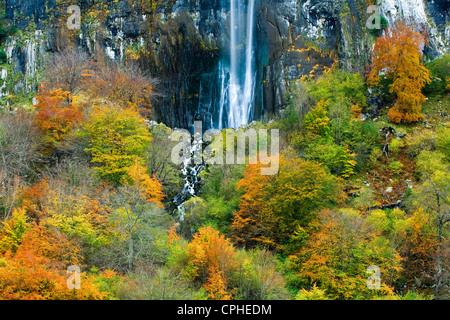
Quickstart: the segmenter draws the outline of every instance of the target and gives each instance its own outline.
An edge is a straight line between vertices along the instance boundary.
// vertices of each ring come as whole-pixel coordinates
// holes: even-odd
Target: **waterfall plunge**
[[[219,62],[218,71],[218,88],[220,85],[218,104],[219,108],[215,112],[219,111],[215,121],[211,121],[211,126],[221,130],[228,128],[238,128],[249,123],[253,117],[253,105],[254,101],[256,76],[254,50],[255,0],[248,0],[248,5],[244,4],[242,0],[231,0],[230,33],[230,52]],[[185,185],[182,192],[174,198],[174,203],[177,209],[173,212],[178,215],[179,221],[183,221],[185,217],[185,203],[189,198],[195,197],[199,181],[199,174],[204,170],[204,164],[193,164],[190,158],[185,160],[182,172],[185,180]],[[210,91],[211,83],[204,81],[200,86],[200,94],[199,111],[202,106],[211,109],[214,103]],[[202,144],[194,144],[191,149],[191,156],[202,148]],[[208,94],[203,94],[204,90]]]
[[[256,75],[255,68],[254,45],[255,0],[249,0],[247,7],[241,0],[230,0],[231,4],[230,13],[231,13],[230,24],[230,46],[229,61],[219,64],[220,85],[221,83],[219,113],[217,129],[232,128],[238,128],[249,123],[253,116],[253,106],[255,91],[255,81]]]

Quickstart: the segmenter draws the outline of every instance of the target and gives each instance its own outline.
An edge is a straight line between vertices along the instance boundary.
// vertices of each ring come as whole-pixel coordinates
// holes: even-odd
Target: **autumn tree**
[[[238,188],[246,192],[242,196],[239,205],[239,210],[234,212],[231,226],[232,238],[238,243],[250,247],[258,245],[266,246],[269,248],[279,247],[275,240],[276,220],[268,207],[267,200],[269,196],[268,187],[275,178],[272,176],[264,176],[260,174],[261,164],[256,165],[249,165],[245,170],[243,179],[238,184]]]
[[[145,149],[151,140],[151,135],[145,124],[144,120],[136,109],[132,107],[124,108],[114,104],[108,104],[108,105],[96,107],[90,114],[90,118],[85,125],[81,134],[89,140],[89,147],[85,150],[91,153],[92,157],[91,162],[96,165],[96,169],[100,177],[116,185],[120,185],[126,177],[130,167],[134,165],[137,160],[142,162],[142,156]]]
[[[430,213],[421,208],[413,213],[409,219],[410,225],[410,231],[406,242],[401,248],[401,253],[404,258],[403,265],[404,270],[401,285],[409,290],[420,291],[428,293],[437,293],[431,288],[436,285],[436,280],[441,280],[443,274],[437,274],[437,269],[436,258],[439,258],[439,248],[440,246],[433,218]],[[438,285],[438,294],[440,289]]]
[[[423,260],[426,261],[430,258],[430,253],[435,252],[432,256],[434,263],[433,269],[434,278],[435,296],[438,300],[441,294],[441,289],[449,279],[449,271],[447,266],[450,259],[448,248],[448,242],[450,215],[450,193],[449,191],[450,181],[448,173],[449,169],[449,165],[445,154],[439,151],[430,151],[424,150],[419,155],[417,159],[417,171],[420,175],[420,182],[413,191],[412,200],[412,206],[418,215],[422,211],[422,215],[428,219],[427,223],[423,223],[422,227],[417,229],[418,234],[423,234],[422,236],[416,235],[417,247],[411,250],[420,252],[420,248],[429,248],[421,251],[429,258]]]
[[[403,23],[399,23],[376,41],[373,51],[372,69],[369,75],[368,81],[371,86],[380,86],[383,81],[389,81],[389,92],[396,96],[396,100],[395,104],[389,111],[389,118],[392,122],[399,123],[410,123],[419,121],[425,119],[421,112],[422,105],[425,101],[425,97],[422,93],[422,89],[431,81],[429,70],[423,66],[422,59],[422,49],[427,40],[423,35],[413,30]]]
[[[30,225],[27,221],[26,211],[22,208],[20,209],[16,209],[13,211],[12,218],[5,221],[1,230],[0,231],[0,253],[5,254],[7,251],[16,252],[22,242],[24,236],[26,232],[30,229]]]
[[[83,257],[83,261],[89,264],[96,256],[98,252],[109,245],[114,238],[114,231],[110,223],[109,218],[110,211],[109,204],[105,200],[101,190],[97,190],[96,186],[77,185],[65,176],[66,172],[51,178],[46,177],[41,181],[28,188],[24,188],[20,201],[30,220],[36,222],[41,227],[50,230],[64,237],[73,244],[79,248],[79,255]]]
[[[12,177],[8,177],[4,171],[0,171],[0,211],[3,216],[5,220],[9,218],[15,206],[19,203],[23,190],[22,182],[19,176]]]
[[[98,200],[90,198],[81,194],[68,194],[54,190],[49,190],[46,201],[41,204],[41,210],[42,224],[55,229],[63,233],[70,239],[75,239],[81,244],[88,247],[99,247],[106,244],[110,241],[111,232],[107,218],[108,209],[103,207]]]
[[[143,116],[147,118],[151,116],[152,101],[157,95],[155,90],[156,80],[143,74],[136,65],[132,64],[127,66],[119,66],[113,63],[105,62],[98,62],[92,69],[87,71],[83,76],[83,80],[85,91],[93,98],[105,98],[119,105],[123,108],[136,108],[141,111]]]
[[[33,175],[40,160],[40,156],[38,152],[38,148],[40,140],[40,133],[34,122],[34,115],[23,110],[18,110],[17,112],[11,113],[4,113],[0,115],[0,220],[9,219],[15,206],[19,204],[23,192],[25,188],[27,178]]]
[[[308,279],[310,285],[317,284],[320,289],[325,290],[327,296],[337,299],[353,299],[357,297],[366,298],[376,295],[383,295],[388,296],[393,294],[392,288],[388,285],[392,270],[394,274],[394,281],[398,276],[401,269],[399,253],[393,252],[389,243],[359,212],[350,209],[337,212],[327,210],[321,211],[320,220],[314,222],[316,231],[307,241],[299,252],[289,257],[288,265],[295,270],[299,270],[299,276]],[[378,266],[381,270],[381,290],[368,290],[367,285],[367,280],[369,276],[366,272],[367,268],[373,265]]]
[[[315,282],[313,286],[310,290],[302,289],[299,291],[295,299],[298,300],[315,300],[313,301],[322,300],[329,300],[329,299],[326,294],[326,291],[321,289],[317,287]]]
[[[164,197],[161,184],[155,177],[151,178],[146,169],[137,159],[134,164],[127,168],[121,185],[110,190],[109,199],[111,207],[110,221],[114,227],[115,239],[111,244],[111,249],[114,253],[117,267],[122,268],[130,273],[136,264],[140,261],[152,259],[153,261],[156,251],[154,245],[155,238],[160,237],[162,231],[158,232],[155,226],[160,219],[164,226],[169,217],[164,213],[162,201]]]
[[[153,137],[148,149],[144,152],[144,157],[149,169],[151,176],[154,176],[162,183],[165,193],[169,197],[174,197],[181,192],[184,182],[179,174],[179,168],[171,161],[170,156],[173,148],[176,144],[176,142],[171,142],[170,137],[172,133],[172,130],[163,124],[150,126],[150,132]]]
[[[356,154],[351,153],[347,144],[343,144],[342,138],[345,125],[342,123],[347,123],[345,112],[342,116],[335,110],[346,109],[340,102],[334,102],[332,110],[336,111],[332,121],[329,117],[329,107],[331,99],[325,101],[323,99],[317,103],[316,107],[312,108],[305,117],[303,121],[303,125],[305,131],[303,139],[303,147],[305,155],[308,159],[317,161],[326,165],[332,173],[340,176],[344,178],[348,178],[354,174],[354,169],[357,163],[355,159]],[[342,143],[342,145],[337,144]]]
[[[289,294],[285,287],[286,282],[282,274],[282,264],[276,256],[268,250],[255,248],[250,250],[241,250],[238,254],[240,259],[240,263],[236,271],[231,280],[235,291],[235,298],[241,300],[285,300],[289,298]]]
[[[119,283],[118,298],[126,300],[203,300],[207,299],[207,293],[203,290],[197,290],[185,276],[184,274],[165,266],[140,264],[133,273],[128,275]]]
[[[107,293],[100,291],[92,276],[87,276],[84,272],[81,276],[82,286],[81,290],[69,290],[66,281],[66,268],[71,265],[79,265],[81,261],[80,251],[77,245],[71,242],[61,233],[51,231],[37,224],[29,222],[24,208],[16,210],[13,217],[4,223],[0,237],[0,299],[27,300],[53,300],[106,299]]]
[[[194,236],[192,240],[186,247],[187,259],[186,271],[192,280],[198,279],[205,284],[211,278],[226,283],[231,275],[236,270],[237,262],[235,255],[235,250],[231,242],[212,227],[202,227]],[[213,290],[215,291],[224,288],[221,284]]]
[[[249,246],[261,245],[270,248],[289,250],[300,245],[306,233],[305,229],[314,218],[317,210],[343,200],[344,196],[339,189],[339,180],[327,172],[322,165],[312,161],[306,161],[288,152],[280,157],[280,170],[277,176],[262,176],[257,165],[249,165],[239,185],[245,192],[241,199],[238,211],[234,213],[233,222],[231,226],[233,238],[237,243]]]
[[[53,90],[60,89],[69,92],[74,95],[78,94],[82,88],[82,82],[88,71],[93,68],[93,61],[86,52],[83,51],[79,48],[71,46],[55,54],[50,60],[46,68],[46,84],[47,88]]]
[[[151,178],[144,167],[136,160],[134,164],[127,169],[127,174],[124,179],[123,185],[114,190],[111,195],[112,201],[115,208],[111,216],[119,241],[124,243],[127,248],[124,252],[127,262],[127,270],[131,271],[141,251],[146,247],[151,247],[151,243],[146,245],[146,241],[151,242],[151,236],[148,240],[145,234],[148,227],[151,227],[151,221],[154,216],[159,214],[163,207],[162,200],[164,196],[160,182],[156,178]]]
[[[14,113],[3,113],[0,117],[0,175],[3,174],[3,178],[7,180],[16,178],[14,176],[24,177],[29,175],[34,171],[34,166],[39,160],[39,155],[37,152],[37,148],[40,137],[39,131],[34,122],[34,116],[24,110],[19,110]],[[2,179],[0,181],[6,181]]]
[[[68,137],[73,133],[75,129],[79,127],[81,123],[85,120],[84,105],[75,99],[69,91],[63,91],[62,89],[48,90],[44,87],[41,87],[41,92],[37,97],[38,103],[35,107],[36,111],[35,122],[44,134],[43,140],[44,144],[43,150],[44,154],[51,154],[55,148],[59,148],[63,147],[62,142]]]
[[[310,130],[313,134],[322,135],[326,135],[330,133],[331,129],[330,123],[330,119],[327,111],[328,101],[322,100],[315,107],[311,109],[305,117],[303,122],[305,129]]]
[[[227,286],[226,279],[223,274],[223,271],[220,271],[217,265],[212,265],[209,270],[209,275],[206,283],[204,287],[209,294],[209,299],[214,300],[230,300],[232,296],[227,290]]]
[[[146,202],[155,203],[157,206],[162,207],[162,200],[164,196],[161,183],[157,180],[155,176],[151,177],[148,173],[148,169],[141,164],[136,158],[134,164],[127,168],[127,173],[123,184],[130,187],[126,189],[129,190],[137,197]],[[139,202],[137,198],[135,202]]]

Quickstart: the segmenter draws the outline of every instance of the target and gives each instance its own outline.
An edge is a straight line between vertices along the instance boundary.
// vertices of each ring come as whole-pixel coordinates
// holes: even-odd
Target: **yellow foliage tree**
[[[147,172],[148,170],[136,159],[134,164],[127,169],[127,175],[125,184],[135,187],[141,196],[146,202],[150,202],[155,203],[160,207],[162,207],[162,200],[164,196],[161,183],[154,177],[152,179]]]
[[[89,140],[89,146],[86,150],[92,154],[92,163],[96,164],[99,176],[115,184],[120,185],[130,169],[135,164],[137,160],[141,160],[142,153],[151,141],[151,135],[142,117],[136,109],[132,107],[123,109],[122,107],[112,104],[106,106],[95,108],[91,114],[90,119],[85,125],[84,130],[84,134]]]
[[[330,132],[330,119],[327,114],[328,101],[322,100],[318,102],[316,107],[312,109],[305,117],[304,121],[303,121],[305,128],[311,131],[316,134],[325,135]]]

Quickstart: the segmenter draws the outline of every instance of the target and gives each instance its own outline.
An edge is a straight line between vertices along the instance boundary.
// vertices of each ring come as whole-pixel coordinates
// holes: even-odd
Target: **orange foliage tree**
[[[425,119],[421,112],[422,105],[425,101],[425,97],[422,93],[422,89],[431,81],[430,71],[422,65],[422,52],[421,48],[426,44],[426,38],[422,35],[414,31],[403,23],[399,23],[376,41],[373,51],[372,69],[369,75],[368,82],[371,86],[379,86],[382,79],[390,80],[389,92],[396,95],[396,103],[389,111],[389,118],[392,122],[399,123],[403,122],[408,123],[416,122]]]
[[[45,132],[45,143],[51,148],[57,147],[59,143],[79,125],[85,119],[83,107],[80,103],[75,102],[74,98],[70,92],[59,89],[47,91],[45,87],[41,87],[41,93],[37,96],[38,103],[35,107],[37,112],[35,116],[35,121],[38,127]]]
[[[215,264],[210,268],[209,273],[208,282],[203,286],[209,294],[209,298],[212,300],[230,300],[232,296],[227,290],[226,280],[224,276],[222,270],[221,272]]]
[[[64,234],[52,231],[27,221],[27,217],[24,209],[19,209],[14,212],[13,217],[5,222],[0,234],[0,299],[29,300],[80,300],[103,299],[107,297],[107,293],[100,291],[93,277],[82,273],[81,278],[82,284],[81,289],[68,289],[65,270],[69,265],[80,264],[80,252],[78,246],[67,239]]]
[[[136,159],[134,164],[131,167],[127,168],[127,176],[125,177],[126,181],[125,184],[135,189],[142,199],[145,199],[145,202],[151,202],[156,204],[160,207],[162,207],[162,202],[164,195],[161,184],[155,177],[151,178],[149,174],[147,169]]]
[[[211,227],[202,227],[187,246],[186,250],[187,256],[187,265],[186,270],[191,279],[199,279],[205,283],[208,277],[211,279],[220,279],[226,283],[227,280],[235,269],[238,263],[237,259],[235,257],[235,249],[229,240],[217,230]]]
[[[405,284],[408,289],[423,288],[430,288],[434,286],[435,282],[435,274],[438,270],[435,260],[439,253],[439,246],[438,235],[432,223],[433,219],[430,214],[419,208],[409,219],[411,222],[411,230],[406,242],[402,248],[402,253],[406,258],[404,262],[405,276]]]
[[[268,188],[275,178],[272,176],[265,176],[260,174],[261,164],[249,165],[245,170],[243,179],[238,184],[238,188],[245,191],[241,198],[238,211],[233,214],[233,221],[231,226],[233,239],[238,243],[248,246],[264,245],[270,247],[278,246],[274,240],[275,236],[275,230],[276,220],[269,210],[267,200],[270,196]]]
[[[151,111],[152,100],[156,93],[154,89],[156,82],[154,79],[146,76],[134,65],[120,67],[115,64],[99,63],[91,70],[87,70],[83,75],[84,86],[89,94],[93,97],[103,97],[125,108],[136,107],[140,109],[145,117],[150,117]]]
[[[81,188],[73,189],[63,180],[49,179],[45,177],[41,181],[24,190],[21,200],[23,208],[27,211],[28,216],[38,221],[42,225],[53,229],[63,233],[70,239],[91,247],[98,247],[108,243],[112,234],[111,227],[108,220],[109,207],[101,202],[89,193],[93,191]]]

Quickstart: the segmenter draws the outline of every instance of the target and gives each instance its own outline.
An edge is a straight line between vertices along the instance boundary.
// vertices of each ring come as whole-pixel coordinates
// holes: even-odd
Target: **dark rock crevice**
[[[163,122],[169,126],[189,128],[196,119],[203,120],[208,124],[214,110],[208,107],[217,96],[218,84],[218,64],[221,56],[229,50],[230,37],[229,26],[229,12],[230,0],[193,1],[183,0],[134,1],[122,0],[115,1],[79,0],[57,5],[55,0],[5,0],[6,18],[23,31],[32,19],[43,32],[44,50],[51,53],[61,50],[70,43],[75,43],[94,54],[97,47],[102,48],[120,62],[130,59],[130,51],[139,65],[152,76],[160,79],[159,88],[161,97],[154,105],[156,120]],[[315,56],[311,57],[305,54],[288,52],[290,47],[305,48],[313,41],[322,51],[335,51],[343,69],[354,72],[362,72],[370,60],[369,52],[374,40],[365,29],[366,9],[363,3],[355,0],[258,0],[256,18],[256,58],[257,81],[254,118],[259,121],[262,117],[272,115],[285,106],[289,93],[289,83],[310,72],[314,64],[329,66],[333,61]],[[63,16],[67,14],[66,9],[69,4],[78,4],[84,16],[104,3],[109,12],[99,25],[83,23],[80,36],[77,32],[68,32],[65,28]],[[448,30],[450,0],[423,0],[429,15],[436,25],[439,33],[445,35]],[[28,69],[24,48],[19,47],[12,57],[19,70],[26,73]],[[432,56],[436,55],[436,47],[429,47],[427,52]]]

